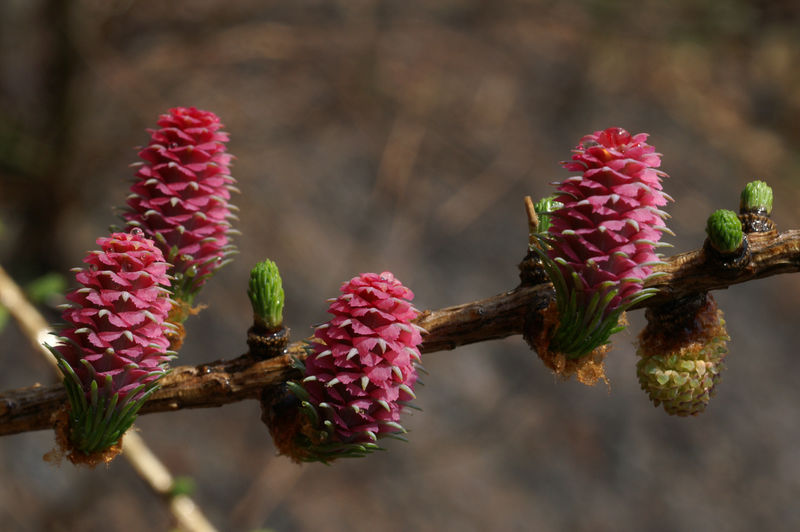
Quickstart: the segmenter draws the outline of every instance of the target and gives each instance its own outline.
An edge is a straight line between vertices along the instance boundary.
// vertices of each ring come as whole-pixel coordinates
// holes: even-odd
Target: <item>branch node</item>
[[[742,243],[737,250],[729,253],[721,252],[714,248],[709,239],[705,239],[703,250],[708,263],[712,264],[722,277],[731,278],[735,277],[749,266],[752,260],[752,254],[750,249],[749,238],[747,234],[743,234]]]
[[[247,332],[247,343],[249,347],[249,354],[254,358],[258,360],[264,360],[285,354],[289,341],[289,329],[285,327],[280,327],[277,329],[269,329],[255,322]]]

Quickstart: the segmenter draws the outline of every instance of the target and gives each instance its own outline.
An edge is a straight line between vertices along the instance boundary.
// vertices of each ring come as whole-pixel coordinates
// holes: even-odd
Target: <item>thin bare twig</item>
[[[172,494],[172,488],[174,479],[166,467],[149,448],[139,434],[130,430],[123,439],[123,455],[129,462],[133,468],[155,493],[165,498],[180,528],[189,532],[217,532],[191,498],[183,494]],[[36,351],[46,358],[55,371],[59,373],[55,356],[43,345],[51,332],[44,318],[27,299],[20,288],[0,265],[0,304],[6,307]],[[55,402],[51,404],[58,408],[66,402],[66,394],[55,394]]]
[[[525,196],[524,200],[526,215],[528,220],[529,246],[535,245],[535,235],[538,231],[539,223],[539,219],[531,196]]]

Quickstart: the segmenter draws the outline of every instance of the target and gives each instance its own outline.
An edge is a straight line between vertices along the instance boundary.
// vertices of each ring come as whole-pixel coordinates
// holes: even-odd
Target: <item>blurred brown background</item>
[[[736,208],[741,185],[754,178],[766,179],[776,192],[775,218],[782,229],[800,227],[800,12],[795,1],[615,1],[365,0],[270,2],[255,1],[5,0],[0,6],[0,262],[21,282],[75,266],[116,219],[114,208],[123,204],[136,153],[159,114],[177,104],[214,110],[226,124],[241,191],[240,255],[208,284],[198,299],[210,308],[188,322],[189,336],[179,363],[194,364],[242,353],[251,315],[244,288],[250,265],[268,256],[279,263],[286,287],[286,320],[298,339],[326,318],[324,301],[357,272],[391,270],[416,293],[419,308],[438,308],[492,295],[517,285],[517,264],[526,250],[523,195],[541,196],[568,173],[559,166],[582,135],[611,125],[647,133],[664,158],[676,252],[700,247],[705,219],[714,208]],[[800,276],[787,274],[717,293],[733,338],[726,373],[710,408],[697,419],[673,419],[651,405],[636,381],[633,342],[644,318],[634,312],[631,331],[618,336],[607,366],[612,389],[558,382],[517,337],[426,356],[427,382],[417,395],[421,411],[407,417],[410,443],[389,442],[389,452],[333,465],[295,465],[275,453],[256,403],[141,417],[136,426],[174,473],[194,478],[196,499],[220,530],[437,531],[797,530],[800,526],[800,387],[796,386]],[[171,515],[122,459],[94,471],[44,463],[41,456],[54,446],[50,431],[0,438],[0,528],[5,531],[169,531]],[[47,368],[11,324],[2,332],[0,390],[53,381]]]

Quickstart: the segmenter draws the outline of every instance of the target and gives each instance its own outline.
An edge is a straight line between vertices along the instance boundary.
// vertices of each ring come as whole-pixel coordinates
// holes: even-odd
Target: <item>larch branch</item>
[[[299,376],[299,372],[293,367],[292,358],[303,360],[305,356],[302,342],[291,344],[286,354],[267,360],[257,360],[246,354],[230,360],[221,360],[197,366],[179,366],[163,378],[161,387],[143,407],[139,414],[171,411],[186,408],[208,408],[248,399],[258,399],[263,390]],[[649,281],[646,285],[657,289],[657,294],[639,304],[637,308],[657,306],[695,293],[722,289],[738,284],[779,274],[800,271],[800,230],[791,230],[782,233],[748,234],[750,259],[743,265],[733,268],[703,248],[669,257],[658,269],[663,275]],[[520,334],[525,327],[537,327],[540,322],[535,319],[554,297],[550,283],[530,286],[521,286],[489,298],[438,310],[425,310],[415,322],[427,331],[421,349],[423,353],[454,349],[458,346]],[[51,417],[67,400],[62,386],[48,387],[37,385],[0,394],[0,435],[51,428]]]

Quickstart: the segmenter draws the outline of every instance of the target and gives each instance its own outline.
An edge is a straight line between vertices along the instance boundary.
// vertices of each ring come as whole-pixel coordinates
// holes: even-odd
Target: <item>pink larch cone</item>
[[[610,128],[584,137],[576,149],[571,161],[563,164],[570,171],[581,171],[582,175],[569,178],[559,184],[556,200],[563,203],[563,207],[554,212],[550,234],[558,237],[549,252],[550,258],[563,257],[567,264],[560,267],[565,276],[572,270],[579,274],[587,292],[602,290],[603,283],[610,281],[618,283],[619,292],[607,307],[609,312],[640,289],[643,281],[652,273],[652,265],[661,261],[653,250],[665,227],[664,218],[666,214],[657,208],[667,204],[668,199],[662,191],[661,178],[667,175],[656,169],[661,165],[660,155],[646,141],[648,134],[631,135],[622,128]]]
[[[405,431],[399,423],[405,403],[414,398],[414,387],[418,377],[415,364],[420,358],[421,329],[411,322],[419,314],[410,302],[414,294],[387,271],[380,274],[366,273],[352,279],[341,288],[342,293],[328,308],[334,318],[316,329],[305,364],[305,376],[302,385],[291,383],[291,389],[300,400],[307,419],[306,430],[291,439],[281,451],[300,461],[327,461],[346,456],[361,456],[379,447],[374,442],[383,436],[396,436]],[[289,440],[284,435],[276,435],[276,443]]]
[[[662,192],[661,179],[667,174],[657,169],[661,164],[660,155],[646,142],[647,134],[631,135],[622,128],[610,128],[584,137],[574,151],[571,161],[563,164],[567,169],[582,172],[559,183],[556,199],[564,205],[552,213],[552,225],[549,229],[546,252],[558,271],[554,273],[560,313],[560,325],[553,339],[552,348],[563,352],[569,357],[579,357],[606,343],[610,335],[622,328],[616,324],[623,309],[652,294],[642,288],[644,281],[653,274],[652,266],[661,262],[655,251],[663,231],[668,231],[663,220],[667,214],[659,209],[671,198]],[[574,304],[567,303],[574,294]]]
[[[169,279],[166,273],[168,266],[160,250],[136,228],[132,233],[117,233],[97,240],[100,250],[90,252],[84,260],[88,267],[76,269],[76,279],[80,286],[67,295],[70,304],[62,315],[68,326],[61,332],[61,344],[55,348],[65,380],[71,405],[72,439],[77,448],[87,453],[102,449],[114,443],[133,421],[136,411],[157,382],[166,372],[166,366],[173,353],[168,350],[166,319],[172,303],[168,293]],[[97,410],[109,412],[102,427],[90,420]],[[106,428],[109,433],[100,437]]]
[[[230,191],[235,190],[229,168],[232,156],[226,152],[227,133],[220,131],[223,126],[215,113],[192,108],[176,107],[158,119],[159,129],[150,130],[151,142],[138,153],[144,162],[138,164],[136,178],[127,201],[128,209],[123,216],[129,226],[141,228],[161,249],[167,261],[175,266],[169,273],[174,277],[173,288],[176,299],[190,303],[210,275],[224,264],[234,248],[230,243],[232,210]]]

